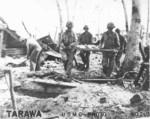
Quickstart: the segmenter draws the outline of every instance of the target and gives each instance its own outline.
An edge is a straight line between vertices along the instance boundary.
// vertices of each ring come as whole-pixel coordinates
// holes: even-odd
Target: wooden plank
[[[11,98],[12,104],[13,109],[16,110],[16,105],[15,100],[13,87],[13,83],[12,74],[10,70],[4,70],[5,76],[7,81],[7,79],[6,75],[8,75],[9,79],[9,89]]]
[[[117,79],[81,79],[81,81],[88,82],[100,83],[113,82],[119,80]]]
[[[68,88],[66,87],[70,88],[74,88],[80,85],[79,83],[72,82],[74,83],[70,82],[66,82],[56,81],[52,79],[36,79],[38,78],[34,79],[29,78],[30,81],[43,85],[48,86],[63,87],[64,87]]]

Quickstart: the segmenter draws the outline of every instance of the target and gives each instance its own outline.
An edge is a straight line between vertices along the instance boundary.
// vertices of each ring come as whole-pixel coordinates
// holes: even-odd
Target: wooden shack
[[[20,36],[15,32],[17,31],[12,30],[4,25],[2,24],[0,24],[0,57],[8,55],[11,56],[25,55],[26,53],[26,48],[25,44],[22,44],[24,43],[20,41]]]

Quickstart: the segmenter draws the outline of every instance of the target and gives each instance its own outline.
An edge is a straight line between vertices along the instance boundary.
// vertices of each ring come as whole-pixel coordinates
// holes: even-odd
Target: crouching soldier
[[[40,56],[42,52],[42,49],[39,43],[33,38],[30,38],[26,40],[27,54],[27,59],[31,60],[30,61],[30,71],[36,71],[40,70]]]
[[[149,54],[150,46],[148,45],[145,47],[141,45],[143,44],[139,43],[139,49],[141,53],[143,60],[143,61],[140,68],[139,72],[135,81],[134,82],[135,86],[140,86],[138,87],[142,86],[140,87],[144,90],[148,90],[149,88]],[[144,80],[142,85],[140,85],[139,80],[141,79],[142,77],[143,79]]]
[[[84,45],[88,45],[92,43],[92,34],[87,30],[89,29],[87,25],[86,25],[82,28],[86,31],[80,35],[79,40],[79,44]],[[84,70],[88,70],[89,68],[89,64],[90,60],[89,59],[90,55],[90,51],[81,50],[80,53],[81,58],[83,62],[84,68]]]
[[[75,46],[77,42],[76,43],[76,38],[74,32],[72,31],[73,25],[73,23],[69,21],[68,21],[66,25],[67,29],[62,35],[62,38],[60,42],[60,52],[61,52],[64,65],[64,68],[66,72],[66,76],[67,74],[68,78],[72,78],[70,77],[71,75],[71,70],[73,66],[73,61],[75,53]]]
[[[107,27],[108,31],[104,32],[102,37],[100,46],[101,48],[110,50],[110,51],[104,51],[103,54],[103,58],[102,62],[103,68],[103,72],[106,76],[107,77],[109,78],[110,77],[113,70],[115,61],[115,57],[116,53],[115,52],[117,48],[118,50],[119,46],[120,46],[118,37],[116,33],[112,31],[115,26],[114,25],[111,21],[110,23],[108,23]],[[112,52],[111,50],[112,49]]]
[[[122,56],[123,52],[124,54],[126,50],[126,41],[124,37],[120,34],[120,29],[116,28],[118,29],[115,30],[119,37],[120,47],[116,57],[116,64],[118,71],[120,67],[120,60]]]

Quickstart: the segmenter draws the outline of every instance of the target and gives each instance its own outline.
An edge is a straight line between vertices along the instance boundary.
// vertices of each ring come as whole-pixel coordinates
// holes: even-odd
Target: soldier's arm
[[[101,49],[104,43],[104,34],[103,34],[101,39],[100,42],[100,47]]]
[[[116,48],[119,49],[120,48],[120,44],[119,40],[120,42],[119,37],[117,33],[115,33],[116,37],[115,39],[116,43]]]
[[[92,41],[93,37],[91,33],[90,36],[90,43],[88,44],[92,44]]]
[[[78,44],[81,44],[81,38],[82,34],[80,34],[77,40]]]
[[[99,45],[100,44],[100,40],[99,40],[93,45]]]
[[[126,50],[127,42],[125,38],[123,36],[124,46],[124,50],[123,48],[125,54]]]
[[[74,34],[74,40],[71,44],[71,46],[75,46],[79,44],[79,41],[78,41],[76,36],[74,32],[73,36]]]

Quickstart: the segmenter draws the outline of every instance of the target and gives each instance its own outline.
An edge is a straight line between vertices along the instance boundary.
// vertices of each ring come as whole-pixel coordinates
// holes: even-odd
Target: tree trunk
[[[149,31],[149,24],[150,18],[149,20],[150,15],[149,17],[150,13],[150,8],[149,7],[150,7],[149,3],[150,5],[149,1],[150,0],[148,0],[148,12],[147,21],[147,25],[146,38],[146,39],[148,43]]]
[[[8,26],[8,25],[4,19],[0,16],[0,21],[4,24],[5,24],[7,28]]]
[[[60,5],[58,1],[59,0],[56,0],[57,7],[59,16],[60,26],[60,32],[59,36],[58,47],[60,47],[60,43],[61,41],[60,42],[61,38],[63,32],[63,28],[62,23],[63,25],[62,15]]]
[[[124,12],[125,18],[125,23],[126,31],[127,33],[129,29],[128,28],[128,19],[127,12],[124,0],[122,0],[122,3]]]
[[[121,74],[125,73],[125,72],[137,69],[139,69],[139,58],[141,58],[141,55],[139,51],[139,47],[140,35],[141,23],[140,8],[140,0],[132,0],[132,18],[131,23],[130,30],[128,34],[127,49],[125,59],[122,66],[121,70]]]
[[[67,21],[71,20],[70,19],[69,11],[68,0],[65,0],[66,9],[67,15]]]
[[[63,23],[62,17],[61,8],[59,3],[58,0],[56,0],[57,7],[59,16],[60,26],[61,32],[63,29],[62,23]]]
[[[72,22],[74,23],[76,16],[77,7],[78,3],[78,0],[75,0],[75,4],[74,5],[75,7],[74,8],[75,12],[73,16],[72,17]]]
[[[22,24],[25,30],[29,36],[30,37],[34,36],[28,31],[28,30],[23,21],[22,20]]]

